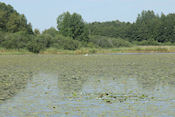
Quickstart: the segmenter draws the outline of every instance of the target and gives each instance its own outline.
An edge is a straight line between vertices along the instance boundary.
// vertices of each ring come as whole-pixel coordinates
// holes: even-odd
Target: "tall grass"
[[[0,48],[0,55],[21,55],[28,54],[32,54],[32,53],[25,49],[10,49]]]
[[[104,53],[146,53],[163,52],[175,52],[175,46],[135,46],[131,47],[127,47],[113,48],[82,48],[75,50],[66,50],[54,48],[49,48],[45,50],[43,50],[38,54],[69,54],[76,55],[83,54],[87,54]],[[0,55],[11,55],[9,54],[15,55],[13,54],[17,55],[32,54],[34,54],[25,49],[8,49],[0,48]]]

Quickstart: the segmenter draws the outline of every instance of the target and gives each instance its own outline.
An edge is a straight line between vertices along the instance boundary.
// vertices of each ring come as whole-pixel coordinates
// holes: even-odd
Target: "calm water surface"
[[[60,77],[60,74],[54,73],[50,73],[40,72],[33,76],[32,81],[29,81],[25,89],[21,90],[17,95],[6,101],[0,105],[0,116],[3,117],[62,117],[66,116],[71,117],[131,117],[175,117],[175,83],[172,77],[165,79],[159,79],[155,81],[145,78],[133,77],[104,77],[103,75],[99,76],[89,76],[86,78],[81,79],[73,78],[64,78]]]
[[[121,78],[117,79],[111,78],[95,78],[91,77],[85,81],[68,81],[60,79],[56,74],[51,74],[39,73],[38,75],[34,76],[32,81],[28,83],[26,88],[14,97],[12,99],[8,100],[0,106],[0,112],[2,117],[18,117],[31,116],[48,117],[71,116],[75,117],[80,116],[89,116],[93,117],[102,116],[122,116],[120,117],[126,116],[131,117],[135,116],[169,117],[173,117],[175,114],[175,87],[171,84],[163,84],[163,82],[154,86],[148,84],[145,88],[142,83],[135,78]],[[112,102],[108,103],[99,97],[100,94],[103,94],[107,92],[112,95],[118,96],[119,99],[116,99],[105,97]],[[119,100],[122,96],[126,96],[128,98],[124,101],[120,102]],[[139,96],[143,94],[145,95],[142,100]]]

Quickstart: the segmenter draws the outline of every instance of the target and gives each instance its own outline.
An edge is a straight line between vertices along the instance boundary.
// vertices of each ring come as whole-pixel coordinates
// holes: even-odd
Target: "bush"
[[[65,50],[75,50],[79,48],[80,46],[80,42],[76,40],[70,39],[67,39],[63,40],[63,45]]]
[[[45,49],[46,48],[50,47],[51,43],[51,37],[48,35],[40,35],[34,38],[28,43],[27,48],[30,52],[39,53],[40,51]]]
[[[4,33],[0,31],[0,46],[4,40],[4,36],[5,34]]]
[[[38,45],[34,39],[32,42],[28,43],[27,48],[30,52],[37,53],[38,53],[43,49],[42,46]]]
[[[50,46],[54,48],[61,49],[63,49],[64,48],[62,43],[62,39],[63,40],[67,37],[65,37],[62,35],[58,34],[54,37],[52,37],[51,44]]]
[[[166,45],[171,46],[175,45],[175,43],[169,42],[164,42],[166,43],[162,43],[162,45]]]
[[[55,48],[69,50],[75,50],[79,48],[80,48],[81,44],[79,41],[75,40],[72,39],[72,38],[61,36],[63,35],[57,35],[53,40],[51,46]]]
[[[131,46],[131,43],[122,39],[118,38],[114,38],[102,36],[90,36],[90,42],[94,43],[96,46],[97,47],[107,48],[122,47],[127,47]]]
[[[15,33],[6,33],[3,40],[1,40],[1,46],[8,49],[21,49],[26,47],[28,42],[30,41],[31,37],[31,35],[30,35],[25,32],[19,32]]]
[[[160,45],[162,44],[158,42],[153,40],[142,40],[144,41],[139,41],[141,42],[137,41],[133,42],[134,44],[139,45]]]
[[[90,42],[89,42],[84,46],[90,48],[95,48],[96,47],[94,43]]]
[[[89,42],[93,43],[97,46],[95,47],[109,48],[113,46],[111,42],[108,37],[100,36],[90,36],[90,38]]]
[[[118,48],[119,47],[131,47],[133,45],[128,41],[126,41],[122,39],[118,38],[119,39],[114,39],[112,40],[113,46]]]
[[[52,27],[46,30],[44,30],[42,34],[47,34],[51,36],[52,38],[56,37],[59,33],[54,27]]]

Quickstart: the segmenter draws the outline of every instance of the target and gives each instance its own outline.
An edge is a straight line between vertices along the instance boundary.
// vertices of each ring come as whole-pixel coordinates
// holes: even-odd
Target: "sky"
[[[128,22],[134,22],[136,19],[139,13],[140,13],[144,10],[154,10],[156,14],[157,13],[159,14],[162,12],[166,14],[171,13],[175,13],[175,0],[0,0],[0,1],[11,5],[21,14],[25,14],[26,17],[28,21],[32,23],[33,29],[36,28],[42,31],[51,27],[56,27],[56,20],[58,16],[64,12],[68,11],[72,13],[75,12],[81,14],[83,18],[86,22],[88,22],[101,21],[99,22],[117,20]]]

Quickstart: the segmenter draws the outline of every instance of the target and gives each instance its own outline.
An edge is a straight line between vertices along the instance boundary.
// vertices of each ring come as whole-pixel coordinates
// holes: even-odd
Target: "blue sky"
[[[160,14],[162,12],[166,14],[171,13],[175,13],[175,0],[0,0],[2,2],[4,2],[13,6],[18,12],[23,14],[27,17],[28,21],[32,23],[33,28],[37,28],[41,30],[48,29],[46,28],[52,27],[50,26],[56,27],[56,18],[62,13],[66,11],[75,12],[76,12],[82,15],[83,19],[87,22],[100,21],[109,21],[114,20],[127,21],[134,22],[138,14],[139,13],[143,10],[154,10],[155,12]]]

